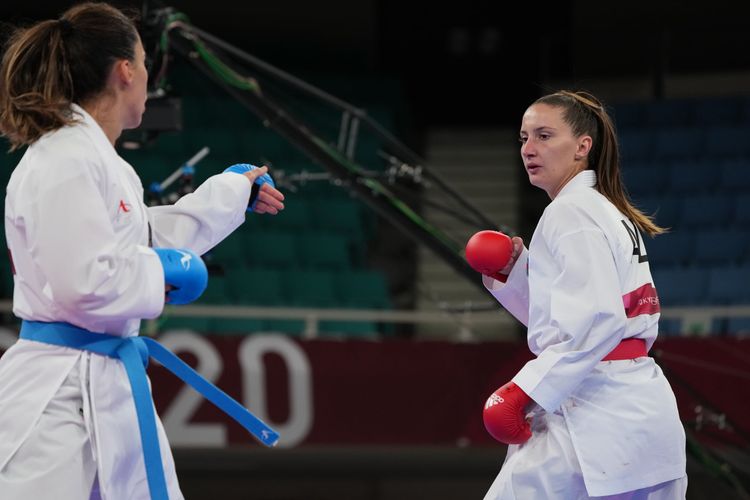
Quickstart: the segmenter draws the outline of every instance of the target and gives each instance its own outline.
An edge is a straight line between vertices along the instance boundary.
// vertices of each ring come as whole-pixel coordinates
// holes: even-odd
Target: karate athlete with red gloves
[[[514,378],[487,398],[483,412],[485,427],[494,438],[509,445],[506,459],[484,500],[581,499],[677,500],[685,498],[687,485],[684,431],[680,422],[674,395],[661,370],[647,354],[658,334],[659,304],[641,234],[656,235],[664,231],[630,204],[620,179],[617,141],[611,120],[600,102],[590,94],[562,91],[540,98],[524,112],[520,133],[522,160],[532,185],[544,189],[551,199],[537,226],[527,251],[521,239],[490,231],[479,232],[467,243],[466,260],[483,275],[483,284],[509,312],[528,327],[528,346],[537,357],[526,364]]]
[[[65,500],[174,500],[182,498],[167,437],[155,412],[143,364],[150,355],[162,361],[172,354],[151,339],[139,337],[140,319],[160,316],[166,303],[183,304],[196,300],[205,289],[208,277],[200,256],[221,241],[245,221],[246,211],[275,214],[283,208],[283,195],[275,189],[265,167],[235,165],[211,178],[173,205],[148,208],[143,202],[143,187],[134,169],[119,156],[114,146],[123,129],[138,127],[145,109],[147,76],[144,49],[133,21],[118,10],[104,3],[82,3],[68,9],[59,20],[44,21],[17,31],[6,45],[0,73],[0,130],[15,147],[29,145],[8,183],[5,205],[5,231],[14,269],[13,313],[23,321],[19,340],[0,359],[0,496],[3,500],[54,499]],[[250,418],[248,412],[240,407],[235,414]]]

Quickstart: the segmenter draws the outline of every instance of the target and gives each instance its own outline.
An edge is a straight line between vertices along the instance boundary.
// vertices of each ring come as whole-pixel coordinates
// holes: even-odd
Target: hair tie
[[[599,112],[605,112],[603,105],[592,95],[586,92],[582,92],[568,91],[564,90],[557,93],[558,94],[572,99],[579,104],[583,105],[586,108]]]

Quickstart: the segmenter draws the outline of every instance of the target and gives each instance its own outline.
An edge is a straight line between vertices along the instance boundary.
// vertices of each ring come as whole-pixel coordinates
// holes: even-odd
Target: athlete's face
[[[552,200],[571,178],[587,167],[587,155],[591,147],[591,137],[586,135],[575,137],[570,126],[563,119],[564,108],[538,103],[529,107],[523,116],[520,134],[522,160],[528,174],[531,184],[544,190]]]
[[[129,84],[127,88],[127,113],[125,118],[126,122],[123,128],[135,128],[139,126],[141,122],[142,116],[145,111],[145,105],[147,97],[147,88],[148,74],[145,62],[146,54],[140,38],[136,43],[135,48],[135,56],[133,61],[128,61],[128,68]]]

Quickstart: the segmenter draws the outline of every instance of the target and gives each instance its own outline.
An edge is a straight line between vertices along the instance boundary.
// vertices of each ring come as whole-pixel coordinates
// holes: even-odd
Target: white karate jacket
[[[505,284],[483,276],[484,285],[504,307],[528,328],[528,346],[537,357],[527,363],[513,379],[545,412],[561,412],[567,426],[589,496],[601,496],[636,490],[685,476],[685,439],[672,390],[657,365],[650,359],[600,362],[624,338],[643,338],[649,350],[658,335],[658,304],[642,238],[633,225],[595,188],[596,174],[588,169],[572,179],[544,211],[529,245],[519,257]]]
[[[164,307],[164,277],[159,258],[149,247],[149,231],[155,247],[187,247],[201,255],[227,236],[243,222],[252,184],[232,173],[215,175],[173,205],[148,208],[143,202],[143,187],[134,169],[119,156],[95,120],[79,106],[72,107],[81,118],[81,122],[45,135],[28,148],[8,183],[5,210],[6,238],[16,271],[13,304],[14,314],[23,319],[50,322],[67,322],[91,331],[123,336],[138,336],[140,318],[156,318]],[[87,420],[103,499],[149,499],[137,422],[128,381],[121,361],[68,348],[20,340],[0,358],[0,471],[28,436],[38,418],[71,370],[84,370],[83,399],[92,408]],[[158,421],[165,473],[171,498],[181,498],[168,444]],[[58,485],[40,485],[40,491],[56,492]]]

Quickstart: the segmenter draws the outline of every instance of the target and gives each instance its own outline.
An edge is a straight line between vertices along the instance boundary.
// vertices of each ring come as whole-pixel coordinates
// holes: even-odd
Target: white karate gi
[[[16,268],[13,313],[22,319],[49,322],[67,322],[91,331],[127,337],[138,335],[140,319],[158,317],[164,306],[165,281],[160,260],[148,246],[150,231],[154,247],[186,247],[202,255],[243,223],[252,185],[232,172],[211,177],[194,192],[181,198],[175,205],[149,208],[144,205],[142,184],[132,167],[119,156],[96,121],[78,105],[72,106],[82,122],[47,134],[30,146],[12,175],[7,190],[5,213],[6,238]],[[101,498],[108,500],[150,499],[133,399],[124,367],[119,360],[68,348],[19,339],[0,359],[0,496],[4,500],[47,498],[79,500],[88,498],[96,476]],[[157,416],[160,446],[170,499],[182,499],[169,446]]]
[[[502,305],[528,327],[528,346],[537,357],[526,364],[512,380],[537,403],[531,407],[533,437],[521,446],[510,445],[504,466],[484,499],[581,499],[651,489],[650,495],[633,498],[684,499],[686,484],[685,438],[672,389],[651,357],[629,360],[599,361],[626,338],[643,338],[650,350],[658,331],[658,298],[651,288],[652,280],[648,262],[639,262],[646,253],[639,231],[595,188],[596,174],[588,169],[571,180],[544,211],[528,248],[519,257],[505,284],[484,276],[484,285]]]

